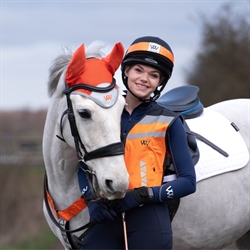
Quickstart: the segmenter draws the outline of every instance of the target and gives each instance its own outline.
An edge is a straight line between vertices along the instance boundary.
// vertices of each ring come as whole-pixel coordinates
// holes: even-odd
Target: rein
[[[92,230],[96,223],[92,221],[91,221],[83,226],[80,227],[72,230],[66,229],[67,226],[67,228],[69,227],[68,225],[69,221],[67,219],[65,226],[65,228],[57,221],[53,215],[48,199],[48,196],[50,196],[48,191],[48,187],[47,176],[45,172],[44,181],[44,197],[45,205],[51,220],[61,231],[62,232],[66,233],[69,241],[70,245],[74,247],[74,248],[77,247],[70,239],[69,234],[85,230],[82,234],[82,235],[78,237],[74,235],[73,234],[73,238],[77,244],[84,244],[80,241]],[[57,212],[56,215],[58,215],[58,212],[56,211]]]

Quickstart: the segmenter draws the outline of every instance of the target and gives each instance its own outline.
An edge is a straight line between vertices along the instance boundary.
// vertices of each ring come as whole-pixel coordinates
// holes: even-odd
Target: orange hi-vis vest
[[[164,169],[163,170],[164,160],[167,152],[166,139],[167,131],[170,125],[177,115],[156,104],[147,112],[147,113],[129,132],[126,139],[125,148],[125,161],[129,175],[129,189],[134,189],[143,186],[151,187],[154,186],[158,186],[162,184]]]

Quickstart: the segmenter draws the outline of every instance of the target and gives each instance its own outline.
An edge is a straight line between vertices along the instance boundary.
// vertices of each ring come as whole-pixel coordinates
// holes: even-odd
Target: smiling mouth
[[[136,82],[136,86],[140,89],[148,89],[148,86],[137,83]]]

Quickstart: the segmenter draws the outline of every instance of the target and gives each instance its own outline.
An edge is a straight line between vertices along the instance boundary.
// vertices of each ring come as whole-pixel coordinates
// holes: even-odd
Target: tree
[[[239,98],[250,98],[250,40],[249,15],[245,15],[241,13],[241,15],[233,13],[232,6],[228,5],[223,5],[222,10],[217,13],[214,18],[209,18],[200,16],[202,28],[202,40],[201,47],[195,59],[193,68],[186,72],[186,80],[189,85],[197,85],[200,89],[199,96],[204,106],[207,106],[225,100]]]

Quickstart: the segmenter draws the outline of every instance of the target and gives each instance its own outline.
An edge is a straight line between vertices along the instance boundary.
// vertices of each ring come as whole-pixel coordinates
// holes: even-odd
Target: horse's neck
[[[71,204],[80,196],[80,190],[78,184],[78,178],[77,174],[78,168],[78,163],[75,149],[73,149],[66,143],[57,138],[56,135],[60,135],[60,131],[58,131],[59,127],[55,125],[55,121],[51,120],[46,121],[45,128],[46,131],[50,131],[50,133],[44,133],[44,138],[43,145],[44,149],[43,151],[46,170],[48,181],[49,191],[58,209],[62,209]]]
[[[50,192],[56,204],[62,206],[59,210],[68,206],[74,202],[74,201],[80,197],[80,190],[78,184],[78,178],[77,174],[78,168],[78,163],[75,155],[75,151],[70,148],[66,150],[64,148],[63,154],[58,152],[57,153],[57,157],[53,157],[51,154],[51,166],[47,170],[48,183]]]

